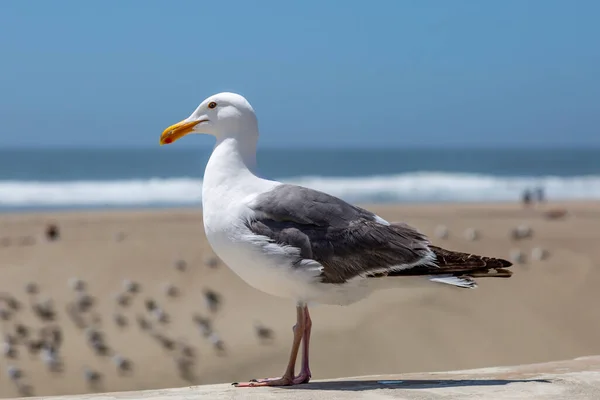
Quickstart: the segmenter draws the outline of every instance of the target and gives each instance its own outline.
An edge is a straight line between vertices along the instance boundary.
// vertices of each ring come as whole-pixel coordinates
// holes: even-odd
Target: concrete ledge
[[[240,399],[249,398],[272,399],[355,399],[359,398],[378,399],[461,399],[465,398],[486,399],[600,399],[600,356],[589,356],[570,360],[526,365],[443,372],[367,376],[315,381],[308,384],[285,388],[236,388],[228,384],[209,385],[157,390],[63,396],[51,398],[56,400],[95,399],[99,400],[120,399],[146,399],[150,400],[203,398],[214,399]],[[47,399],[52,397],[37,397]]]

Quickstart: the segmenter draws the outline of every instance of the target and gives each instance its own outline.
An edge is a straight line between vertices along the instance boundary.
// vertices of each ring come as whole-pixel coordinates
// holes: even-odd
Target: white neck
[[[258,134],[254,135],[230,136],[222,138],[218,138],[212,153],[211,160],[218,155],[222,162],[227,163],[226,169],[231,171],[236,170],[240,172],[245,171],[254,172],[257,164],[256,159],[256,154]]]
[[[256,167],[256,150],[258,138],[258,130],[236,135],[229,135],[217,138],[217,142],[214,148],[205,170],[203,182],[203,205],[210,198],[214,198],[224,196],[230,196],[243,193],[244,185],[242,182],[248,182],[249,178],[256,177],[255,173]]]

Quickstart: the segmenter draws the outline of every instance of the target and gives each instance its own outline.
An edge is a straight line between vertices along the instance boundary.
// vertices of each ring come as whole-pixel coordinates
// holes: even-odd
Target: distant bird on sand
[[[29,328],[23,324],[22,323],[19,323],[15,324],[15,332],[18,338],[21,339],[26,339],[29,335]]]
[[[83,369],[83,377],[86,382],[88,386],[94,390],[99,390],[99,385],[102,379],[102,375],[98,372],[94,370],[89,367],[85,366]]]
[[[119,327],[125,327],[127,324],[127,319],[123,314],[117,313],[113,313],[113,320],[115,324]]]
[[[84,291],[86,288],[86,282],[78,278],[72,277],[74,278],[70,278],[68,283],[70,288],[75,291],[80,292]]]
[[[15,336],[5,332],[5,333],[2,334],[2,342],[8,343],[11,344],[18,344],[18,341],[16,337]]]
[[[9,321],[12,317],[13,313],[7,308],[3,306],[0,306],[0,321]]]
[[[21,304],[16,298],[9,294],[5,293],[0,293],[0,305],[4,304],[5,305],[11,310],[13,311],[17,311],[21,309]]]
[[[440,239],[447,239],[449,236],[449,230],[446,226],[442,225],[440,225],[435,228],[435,236]]]
[[[152,324],[144,317],[140,315],[139,314],[136,318],[136,320],[140,329],[143,331],[148,331],[152,330]]]
[[[36,302],[32,304],[32,308],[34,312],[41,320],[48,321],[54,321],[56,314],[53,303],[52,299],[49,298],[42,301]]]
[[[256,334],[260,341],[264,342],[273,340],[274,336],[274,334],[273,330],[260,323],[256,322],[254,325],[255,330]]]
[[[128,359],[118,354],[112,357],[112,360],[116,367],[119,374],[123,374],[131,371],[132,369],[132,362]]]
[[[185,260],[181,259],[177,260],[176,260],[174,264],[175,269],[181,272],[184,272],[187,268],[187,263]]]
[[[30,340],[26,342],[26,345],[28,349],[30,355],[34,355],[39,353],[44,345],[45,344],[43,340],[41,339],[33,339],[35,340]]]
[[[27,294],[34,295],[39,293],[39,288],[37,284],[33,282],[26,283],[25,290]]]
[[[151,311],[151,312],[156,321],[163,324],[169,323],[170,319],[167,313],[161,308],[156,308]]]
[[[203,293],[204,297],[207,307],[211,312],[215,312],[219,309],[221,301],[221,297],[218,293],[211,289],[205,289]]]
[[[531,258],[536,261],[540,261],[544,260],[549,256],[549,252],[546,250],[540,247],[536,247],[531,250]]]
[[[173,359],[179,376],[184,380],[189,381],[193,381],[193,372],[194,360],[188,357],[181,355],[175,355]]]
[[[96,354],[101,355],[106,355],[109,353],[109,349],[105,342],[104,335],[99,331],[93,328],[87,328],[86,331],[87,342],[92,348]]]
[[[90,295],[86,293],[79,292],[78,291],[77,296],[75,303],[77,308],[79,312],[85,312],[89,311],[94,304],[95,302],[94,298]]]
[[[531,238],[533,235],[533,229],[530,227],[526,225],[520,225],[512,230],[511,231],[511,238],[514,240],[520,240],[528,238]]]
[[[519,249],[512,249],[510,253],[510,258],[513,263],[517,264],[521,264],[525,263],[526,259],[525,254]]]
[[[202,133],[216,136],[216,143],[206,167],[202,187],[202,213],[206,237],[216,256],[251,286],[274,296],[292,299],[296,304],[296,327],[289,359],[284,373],[278,378],[237,384],[238,387],[259,386],[280,386],[307,383],[311,378],[309,363],[309,344],[312,324],[307,304],[315,303],[337,305],[347,305],[368,297],[375,290],[396,285],[399,289],[414,286],[450,285],[459,288],[473,288],[477,285],[473,277],[508,277],[512,273],[507,270],[512,264],[506,260],[448,250],[432,245],[428,237],[407,224],[389,222],[374,213],[346,202],[332,195],[305,187],[264,179],[257,174],[256,149],[259,135],[258,120],[253,108],[244,97],[233,93],[221,93],[205,99],[188,118],[165,129],[160,138],[160,145],[171,144],[190,133]],[[302,351],[301,373],[296,377],[295,366],[300,347]],[[369,110],[362,109],[358,112],[377,113],[377,103]],[[308,152],[305,156],[306,163],[312,160]],[[322,100],[322,106],[327,107],[327,100]]]
[[[69,316],[71,320],[79,329],[83,329],[87,327],[87,323],[83,315],[84,314],[81,314],[79,310],[75,304],[70,302],[66,306],[67,315]]]
[[[196,353],[192,347],[184,343],[180,342],[178,342],[178,344],[177,348],[179,352],[183,357],[192,358],[192,359],[196,357]]]
[[[124,279],[122,283],[124,290],[128,293],[137,293],[140,291],[140,287],[139,283],[132,281],[128,279]]]
[[[23,377],[23,373],[21,369],[17,367],[10,365],[7,369],[7,374],[10,380],[17,380],[22,378]]]
[[[168,337],[163,334],[157,332],[153,332],[151,333],[155,340],[157,340],[164,349],[168,350],[172,350],[175,348],[176,344],[174,340]]]
[[[43,346],[41,350],[40,355],[42,361],[51,372],[62,372],[62,363],[60,359],[56,350],[51,346]]]
[[[179,295],[179,291],[177,287],[170,283],[168,283],[163,286],[163,289],[166,296],[171,297],[176,297]]]
[[[125,307],[129,306],[130,302],[131,302],[131,298],[128,294],[124,293],[116,293],[114,296],[115,302],[120,306]]]
[[[31,282],[26,285],[25,290],[29,295],[30,304],[33,311],[36,316],[45,321],[53,321],[56,315],[52,299],[48,298],[41,300],[36,299],[39,292],[39,288],[37,284]]]
[[[147,311],[150,312],[158,308],[158,306],[155,300],[150,298],[149,298],[145,300],[144,304]]]
[[[31,386],[23,382],[24,373],[20,368],[12,365],[7,366],[7,375],[9,379],[16,387],[18,391],[20,396],[27,397],[32,395],[32,390]]]
[[[206,258],[204,263],[205,263],[206,266],[213,269],[218,267],[219,263],[219,259],[218,258],[214,256],[211,256]]]
[[[57,349],[62,345],[63,341],[63,334],[60,325],[56,325],[54,326],[47,326],[43,328],[40,332],[42,338],[47,345]]]
[[[225,350],[225,346],[224,342],[217,333],[213,332],[208,338],[211,343],[215,349],[220,353],[218,354],[223,354]]]
[[[474,228],[467,228],[465,231],[465,238],[469,241],[475,241],[479,239],[480,238],[480,234],[478,230]]]
[[[6,340],[1,343],[0,342],[0,346],[2,346],[2,353],[4,357],[11,359],[17,358],[18,353],[16,345],[12,342]]]
[[[199,328],[201,333],[204,337],[209,337],[212,332],[212,324],[211,320],[205,317],[203,317],[199,315],[195,315],[193,319]]]

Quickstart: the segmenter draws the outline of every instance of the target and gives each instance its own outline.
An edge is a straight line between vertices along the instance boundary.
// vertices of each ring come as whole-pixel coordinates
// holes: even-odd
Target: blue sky
[[[0,147],[154,147],[163,128],[187,116],[207,96],[224,90],[244,94],[258,112],[262,146],[343,146],[347,147],[458,146],[600,146],[600,44],[600,1],[505,0],[501,1],[462,0],[298,1],[133,1],[1,0],[0,9]],[[198,136],[177,143],[181,146],[209,146],[212,139]]]

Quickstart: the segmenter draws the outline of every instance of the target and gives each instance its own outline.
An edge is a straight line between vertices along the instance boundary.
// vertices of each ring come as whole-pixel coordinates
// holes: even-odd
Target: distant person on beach
[[[535,189],[535,197],[537,202],[541,203],[545,202],[545,193],[544,188],[540,186]]]
[[[522,194],[522,202],[525,207],[529,207],[531,205],[532,201],[532,193],[529,189],[525,189]]]

